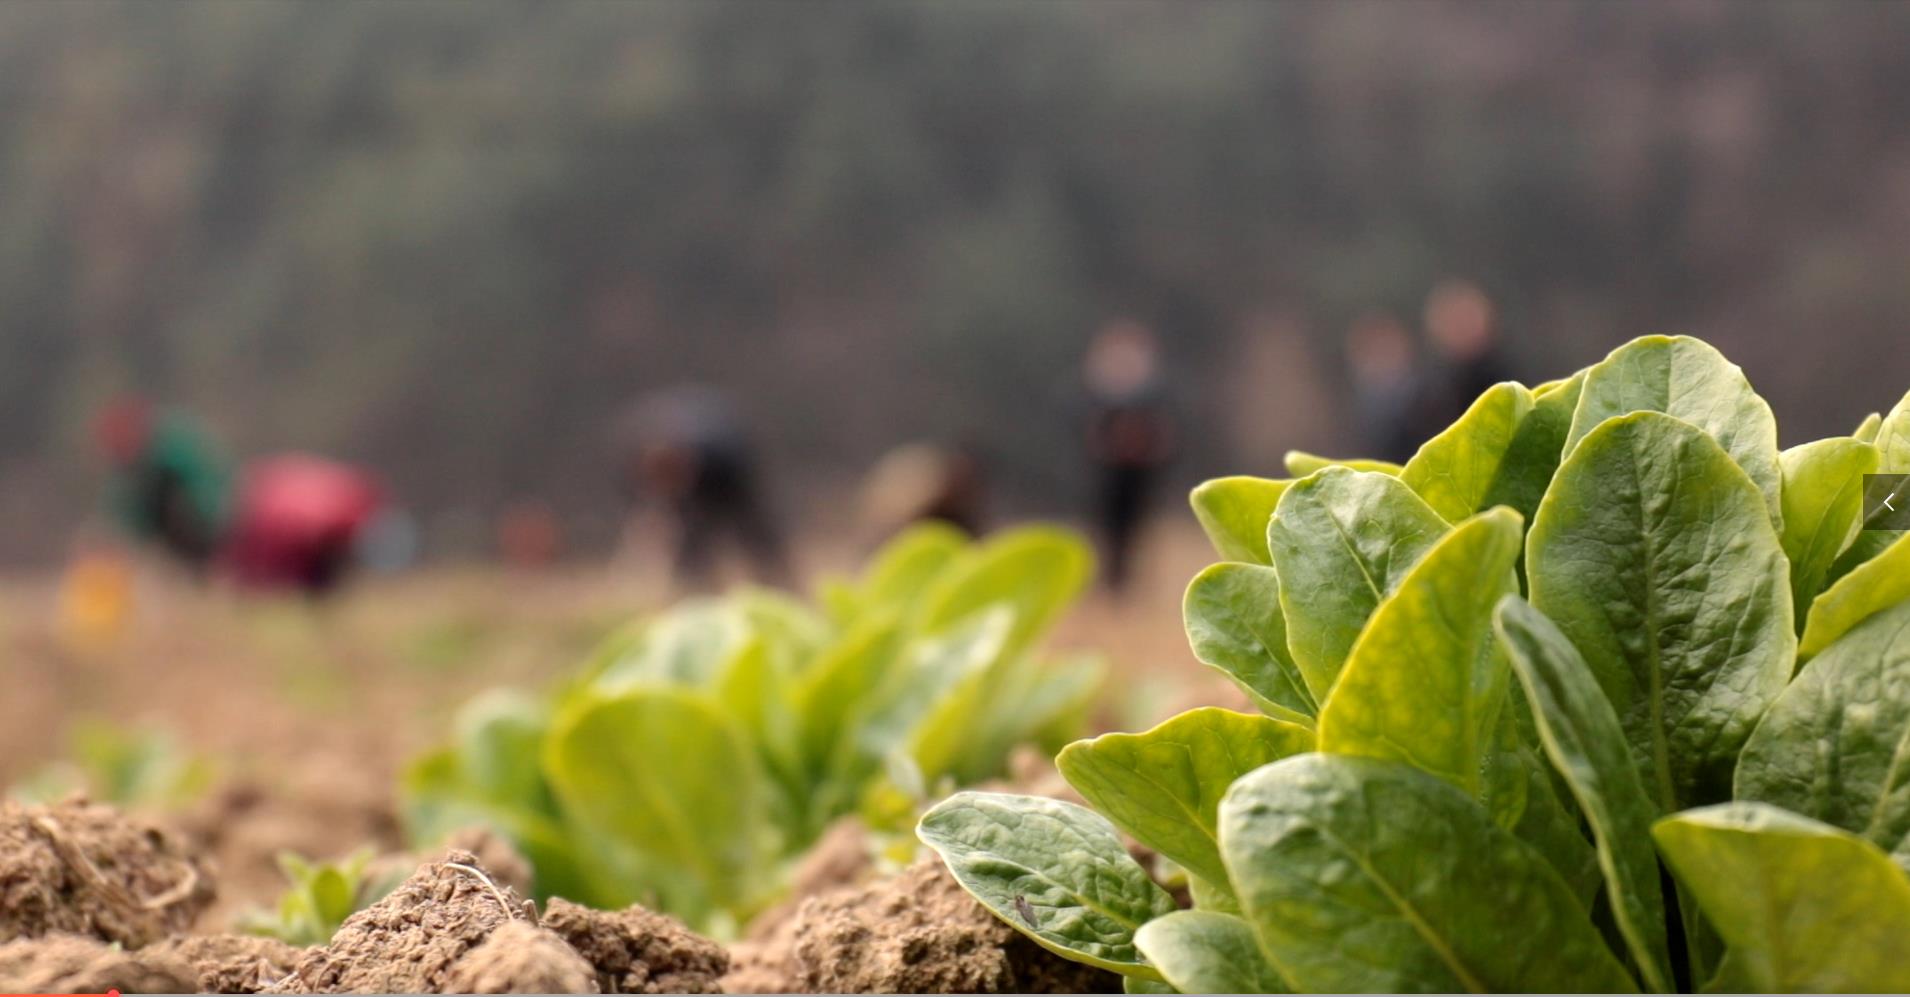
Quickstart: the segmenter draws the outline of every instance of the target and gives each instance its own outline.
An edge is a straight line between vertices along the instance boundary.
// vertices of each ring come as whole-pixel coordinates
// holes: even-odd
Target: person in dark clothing
[[[1104,580],[1110,592],[1123,593],[1128,585],[1136,538],[1160,475],[1173,456],[1174,438],[1159,367],[1159,347],[1151,331],[1134,321],[1113,321],[1096,335],[1084,360],[1084,373],[1091,411],[1086,437],[1087,450],[1099,480],[1099,495],[1095,512],[1105,560]]]
[[[1430,417],[1435,420],[1426,433],[1438,432],[1460,416],[1486,389],[1514,377],[1502,351],[1495,305],[1478,285],[1462,280],[1447,280],[1436,286],[1428,298],[1424,312],[1427,335],[1437,357],[1443,397]]]
[[[1426,382],[1416,364],[1417,349],[1406,326],[1394,315],[1376,312],[1359,317],[1348,331],[1346,351],[1356,417],[1367,454],[1400,464],[1410,458],[1426,434]]]
[[[747,556],[754,574],[761,581],[787,581],[788,569],[782,541],[766,508],[757,477],[754,455],[736,412],[726,397],[709,388],[687,387],[671,391],[638,405],[631,436],[635,439],[625,463],[633,496],[652,495],[667,507],[676,524],[675,574],[679,583],[698,588],[708,582],[713,566],[716,545],[724,534],[733,535]]]
[[[154,543],[194,574],[205,575],[215,559],[226,525],[231,471],[198,427],[181,413],[160,411],[144,399],[126,398],[107,406],[95,424],[95,433],[113,468],[107,503],[121,530],[138,541]]]

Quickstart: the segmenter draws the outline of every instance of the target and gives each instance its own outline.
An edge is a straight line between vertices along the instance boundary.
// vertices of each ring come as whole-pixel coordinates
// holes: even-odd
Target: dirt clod
[[[592,967],[572,948],[550,931],[532,925],[526,920],[500,925],[485,941],[456,961],[445,984],[446,993],[490,994],[547,993],[565,994],[598,992]]]
[[[34,938],[53,933],[82,935],[136,949],[187,929],[214,900],[213,880],[207,868],[174,836],[155,825],[125,816],[111,808],[76,799],[48,807],[0,803],[0,938]]]
[[[256,993],[288,975],[302,956],[302,950],[277,939],[235,934],[173,937],[146,949],[144,953],[172,958],[188,966],[195,975],[201,992],[237,994]]]
[[[494,881],[468,852],[450,851],[442,861],[424,866],[384,899],[347,919],[326,947],[310,950],[298,963],[292,975],[270,992],[313,993],[442,993],[458,960],[481,945],[495,929],[523,917],[521,901],[515,891]]]
[[[594,968],[600,988],[607,993],[721,993],[720,981],[729,968],[729,956],[720,946],[694,933],[672,918],[637,907],[611,912],[593,910],[559,899],[552,899],[541,923],[562,938]]]
[[[189,966],[170,956],[149,952],[127,952],[94,939],[64,934],[51,934],[44,937],[14,940],[0,945],[0,992],[23,994],[36,993],[104,993],[115,990],[124,993],[197,993],[201,988],[197,977]]]
[[[728,989],[818,993],[1120,993],[1121,983],[1115,975],[1060,958],[999,921],[955,882],[933,856],[926,856],[894,878],[859,887],[844,888],[806,901],[775,939],[768,939],[725,981]]]

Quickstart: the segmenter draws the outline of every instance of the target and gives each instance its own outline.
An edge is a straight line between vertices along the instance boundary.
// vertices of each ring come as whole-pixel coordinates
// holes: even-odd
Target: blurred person
[[[860,502],[862,519],[885,536],[917,522],[936,521],[947,523],[974,537],[983,530],[987,488],[983,460],[977,447],[965,441],[947,449],[927,443],[908,443],[885,454],[867,474]]]
[[[1449,279],[1436,286],[1427,299],[1423,314],[1428,338],[1437,356],[1441,380],[1440,399],[1426,433],[1436,432],[1458,418],[1480,395],[1496,384],[1513,378],[1502,352],[1495,304],[1478,285],[1465,280]]]
[[[60,633],[67,646],[79,651],[97,653],[116,644],[130,623],[134,606],[134,583],[132,565],[126,551],[117,544],[95,536],[90,531],[81,533],[73,556],[62,575],[58,595]]]
[[[252,462],[245,467],[234,500],[232,529],[222,552],[222,565],[241,586],[256,589],[295,589],[313,597],[331,592],[358,561],[359,547],[386,506],[382,490],[364,471],[341,462],[306,454],[287,454]]]
[[[225,461],[198,426],[183,413],[160,410],[146,399],[130,396],[107,405],[94,424],[96,439],[113,467],[106,498],[114,520],[125,533],[139,542],[155,544],[194,574],[203,576],[212,564],[226,525],[230,472]]]
[[[623,443],[626,484],[633,500],[648,495],[660,501],[674,521],[675,545],[674,571],[678,584],[698,589],[709,583],[717,543],[727,533],[739,543],[758,581],[787,582],[789,572],[782,542],[761,494],[755,456],[738,413],[728,398],[714,389],[685,385],[639,403],[626,426]]]
[[[1356,318],[1347,335],[1347,361],[1352,383],[1356,419],[1368,454],[1398,464],[1412,457],[1429,423],[1423,411],[1427,399],[1425,379],[1415,365],[1417,350],[1407,326],[1392,314],[1376,312]]]
[[[1091,409],[1086,435],[1086,448],[1098,479],[1098,496],[1095,513],[1106,565],[1104,577],[1108,590],[1118,594],[1126,590],[1137,536],[1159,477],[1174,453],[1174,433],[1167,409],[1157,341],[1152,331],[1135,321],[1123,319],[1108,323],[1095,336],[1083,360],[1085,384]]]

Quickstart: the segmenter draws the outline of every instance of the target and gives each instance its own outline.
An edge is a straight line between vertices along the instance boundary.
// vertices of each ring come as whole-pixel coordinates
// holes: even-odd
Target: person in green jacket
[[[96,424],[96,437],[114,466],[108,493],[108,508],[121,529],[140,542],[155,543],[195,573],[204,574],[211,566],[225,532],[229,510],[232,473],[225,460],[195,423],[183,413],[158,410],[145,399],[127,398],[107,406]]]

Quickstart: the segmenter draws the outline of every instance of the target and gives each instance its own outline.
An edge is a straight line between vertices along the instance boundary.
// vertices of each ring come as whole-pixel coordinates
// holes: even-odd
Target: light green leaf
[[[1726,794],[1730,769],[1751,728],[1787,682],[1795,655],[1787,561],[1755,485],[1712,438],[1689,424],[1656,412],[1640,412],[1605,421],[1575,447],[1560,468],[1528,535],[1527,565],[1532,604],[1560,627],[1584,658],[1620,717],[1644,784],[1663,813]]]
[[[853,797],[851,786],[875,768],[876,759],[856,741],[857,728],[900,660],[900,643],[893,615],[877,614],[865,618],[823,651],[803,673],[793,693],[802,757],[819,778],[829,784],[824,788]]]
[[[1450,781],[1476,799],[1485,796],[1486,756],[1493,750],[1508,681],[1505,661],[1492,635],[1492,612],[1502,595],[1517,590],[1513,571],[1522,541],[1521,519],[1514,511],[1502,507],[1465,520],[1432,547],[1379,606],[1356,644],[1318,720],[1321,751],[1403,761]]]
[[[590,687],[598,694],[611,696],[648,684],[674,684],[700,688],[708,685],[753,637],[748,620],[736,605],[715,599],[698,599],[683,603],[648,625],[623,655],[602,668]]]
[[[1867,837],[1910,868],[1910,601],[1874,615],[1850,630],[1805,666],[1764,717],[1743,752],[1736,771],[1736,797],[1775,804]]]
[[[1570,378],[1534,389],[1532,408],[1520,422],[1501,466],[1501,471],[1481,502],[1479,509],[1505,504],[1520,512],[1528,524],[1557,470],[1585,377],[1582,370]]]
[[[1823,993],[1903,992],[1910,989],[1910,960],[1903,959],[1903,941],[1910,936],[1910,880],[1874,844],[1842,830],[1760,803],[1736,802],[1677,814],[1660,821],[1652,832],[1679,881],[1695,895],[1702,911],[1730,946],[1729,970],[1756,991]]]
[[[1567,456],[1604,421],[1638,411],[1660,412],[1682,420],[1709,434],[1755,483],[1774,522],[1781,522],[1781,474],[1779,470],[1776,423],[1770,407],[1752,388],[1741,369],[1708,344],[1690,337],[1647,336],[1631,341],[1588,370],[1565,449]]]
[[[1883,416],[1876,432],[1874,443],[1880,454],[1880,473],[1910,473],[1910,393],[1906,393],[1889,412]]]
[[[700,694],[674,687],[643,687],[615,697],[575,704],[558,717],[545,751],[545,769],[566,813],[586,827],[646,857],[648,865],[678,869],[683,874],[657,886],[673,911],[694,922],[707,914],[710,906],[730,906],[761,886],[764,803],[761,779],[749,746],[732,721]]]
[[[1310,724],[1319,709],[1289,651],[1277,572],[1271,567],[1225,562],[1210,566],[1197,575],[1187,589],[1183,604],[1184,623],[1191,648],[1197,660],[1229,676],[1264,711],[1279,718]]]
[[[1857,531],[1862,513],[1864,475],[1877,471],[1879,457],[1876,448],[1850,438],[1829,438],[1791,448],[1779,455],[1783,480],[1783,548],[1790,561],[1794,612],[1797,624],[1803,627],[1812,601],[1823,588],[1833,562]]]
[[[1251,926],[1238,916],[1203,910],[1182,910],[1155,919],[1142,926],[1135,940],[1146,957],[1179,992],[1193,994],[1279,994],[1292,992],[1264,956]]]
[[[1798,647],[1798,661],[1808,661],[1825,650],[1860,623],[1877,613],[1910,599],[1910,533],[1896,534],[1863,534],[1888,537],[1890,542],[1879,553],[1853,568],[1813,600]]]
[[[1541,855],[1493,823],[1485,811],[1448,782],[1396,762],[1312,753],[1279,761],[1238,780],[1220,809],[1221,846],[1248,919],[1279,974],[1299,992],[1597,992],[1633,990],[1632,982],[1568,887]]]
[[[1284,457],[1284,464],[1289,474],[1296,478],[1306,477],[1326,467],[1345,467],[1353,470],[1374,472],[1397,476],[1403,471],[1401,465],[1382,460],[1362,458],[1329,458],[1297,450],[1289,450]]]
[[[1240,776],[1274,760],[1314,749],[1313,732],[1297,725],[1265,717],[1206,707],[1185,712],[1141,734],[1113,733],[1067,746],[1055,761],[1062,775],[1092,806],[1132,836],[1216,887],[1229,882],[1216,841],[1217,808],[1231,783]]]
[[[1506,464],[1520,426],[1534,406],[1532,395],[1525,387],[1513,382],[1503,382],[1485,391],[1454,424],[1422,444],[1398,476],[1446,520],[1456,522],[1486,508],[1488,495],[1503,488],[1500,478],[1523,469]]]
[[[1134,945],[1134,932],[1144,923],[1176,910],[1174,902],[1129,855],[1111,823],[1088,809],[1048,798],[962,791],[929,810],[918,825],[917,836],[940,855],[957,881],[1002,920],[1056,954],[1125,974],[1158,977]]]
[[[862,611],[899,610],[921,595],[959,555],[967,544],[961,531],[949,525],[931,522],[908,527],[884,544],[865,569],[857,589]]]
[[[1288,480],[1235,476],[1209,480],[1196,487],[1190,494],[1190,503],[1197,520],[1220,556],[1227,560],[1266,565],[1271,563],[1267,548],[1267,529],[1277,503],[1292,482]]]
[[[550,723],[543,704],[510,689],[493,689],[480,694],[460,709],[455,724],[455,764],[460,778],[486,801],[551,814],[552,802],[541,768],[542,748]]]
[[[1526,693],[1545,752],[1566,782],[1593,831],[1598,859],[1611,900],[1612,914],[1648,987],[1660,993],[1674,990],[1657,858],[1650,844],[1650,827],[1658,814],[1633,765],[1618,718],[1579,652],[1548,618],[1516,596],[1506,596],[1497,609],[1495,627]]]
[[[1326,699],[1367,619],[1417,561],[1449,528],[1445,521],[1397,477],[1329,467],[1293,485],[1281,499],[1267,537],[1280,582],[1280,603],[1286,621],[1289,651],[1316,702]]]
[[[1861,442],[1874,444],[1882,426],[1882,413],[1873,412],[1864,418],[1851,435],[1853,439]]]
[[[919,629],[926,634],[939,634],[979,613],[997,605],[1010,605],[1016,614],[1007,640],[1010,655],[1025,649],[1054,622],[1083,589],[1092,573],[1093,557],[1086,543],[1072,532],[1053,527],[1033,526],[1005,531],[960,555],[923,595]]]

